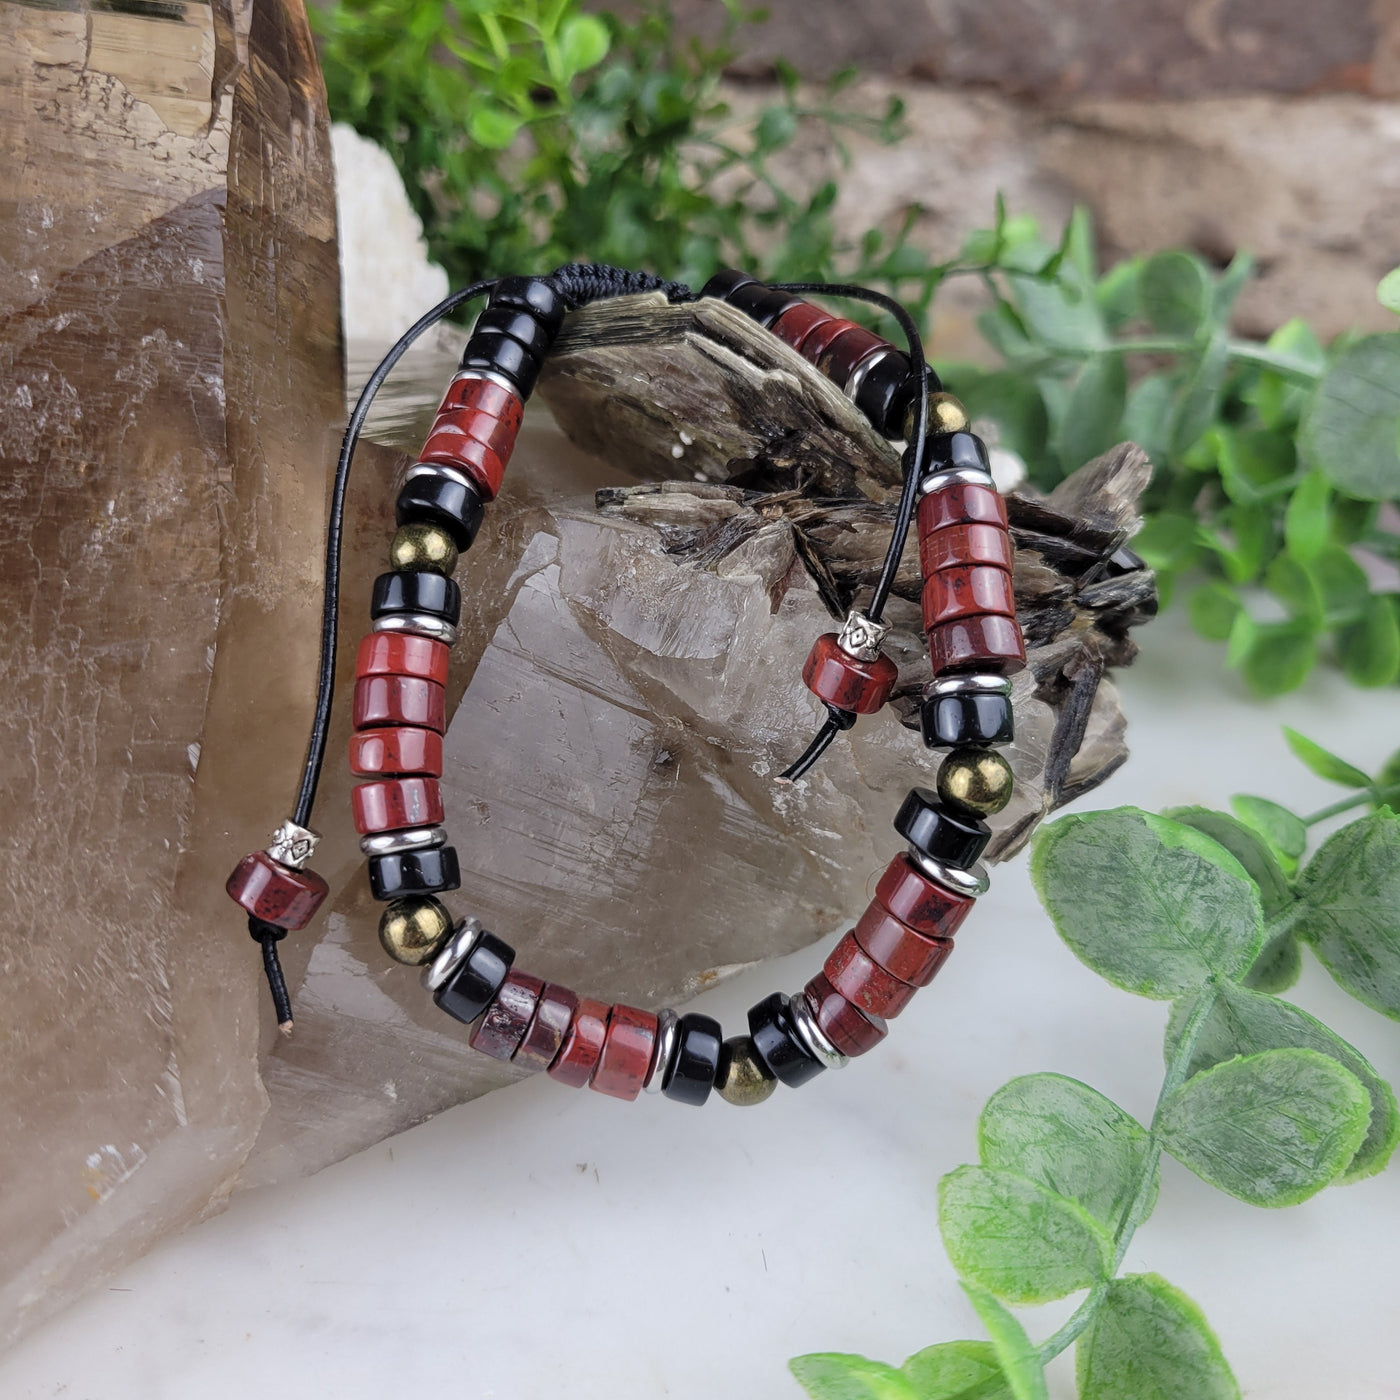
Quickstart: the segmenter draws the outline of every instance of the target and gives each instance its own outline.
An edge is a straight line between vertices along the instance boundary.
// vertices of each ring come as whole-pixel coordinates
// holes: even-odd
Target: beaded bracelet
[[[934,790],[912,788],[893,823],[908,845],[881,874],[873,901],[800,993],[768,995],[748,1012],[748,1035],[726,1039],[712,1017],[605,1004],[518,969],[513,948],[471,918],[455,922],[437,895],[460,888],[459,859],[445,837],[440,789],[447,670],[462,601],[452,573],[499,490],[528,398],[567,311],[604,297],[659,289],[673,302],[697,299],[683,285],[597,265],[568,265],[547,276],[484,281],[450,296],[406,332],[369,379],[349,420],[338,463],[330,515],[317,708],[297,808],[266,848],[242,859],[226,885],[259,943],[282,1028],[292,1023],[276,942],[307,924],[330,890],[307,865],[318,838],[308,829],[333,697],[341,529],[349,465],[372,399],[401,355],[426,329],[477,295],[489,293],[424,445],[398,496],[391,565],[372,587],[372,628],[357,652],[350,751],[354,814],[374,898],[385,902],[379,941],[396,962],[418,966],[437,1006],[470,1027],[470,1044],[487,1055],[616,1097],[633,1100],[644,1090],[697,1106],[715,1089],[732,1104],[761,1103],[780,1082],[794,1087],[873,1048],[918,988],[928,985],[952,950],[953,935],[988,881],[979,859],[991,835],[984,818],[1004,808],[1011,795],[1011,767],[995,749],[1014,737],[1009,675],[1026,663],[1012,589],[1013,554],[1004,502],[993,485],[985,445],[968,430],[967,414],[926,365],[917,329],[899,304],[865,288],[811,284],[768,285],[735,270],[718,273],[697,295],[723,299],[773,333],[837,384],[883,436],[905,441],[903,489],[888,551],[870,605],[815,642],[801,674],[826,711],[822,728],[783,779],[801,777],[839,733],[886,704],[898,677],[881,648],[889,629],[880,619],[917,511],[923,622],[935,673],[920,706],[923,741],[946,754]],[[803,299],[803,291],[857,297],[885,308],[903,327],[909,353]]]

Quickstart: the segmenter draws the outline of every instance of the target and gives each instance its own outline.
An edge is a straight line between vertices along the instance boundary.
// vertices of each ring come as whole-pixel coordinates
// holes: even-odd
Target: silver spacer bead
[[[372,629],[377,632],[401,632],[424,636],[445,642],[450,646],[455,644],[458,638],[458,628],[442,619],[428,614],[397,613],[386,615],[374,621]]]
[[[845,1067],[848,1062],[847,1057],[838,1050],[822,1030],[803,991],[789,997],[790,1011],[797,1036],[809,1053],[827,1068],[838,1069]]]
[[[365,855],[371,857],[410,851],[441,847],[446,843],[447,835],[443,826],[404,829],[367,835],[360,840],[360,848]]]
[[[455,468],[441,464],[420,462],[410,467],[404,478],[405,482],[418,477],[433,476],[448,479],[460,485],[467,486],[479,494],[482,488],[471,476]]]
[[[484,929],[479,919],[472,917],[462,921],[431,963],[425,966],[421,975],[422,985],[430,992],[436,992],[465,961]]]
[[[920,482],[918,493],[920,498],[951,484],[960,483],[981,485],[996,490],[995,483],[990,473],[979,469],[969,468],[954,468],[931,473]]]
[[[992,673],[955,673],[934,679],[926,689],[926,694],[930,696],[941,696],[961,694],[998,694],[1009,695],[1012,690],[1011,681],[1005,676]]]
[[[863,661],[874,661],[880,656],[883,643],[890,630],[888,625],[875,622],[859,611],[853,609],[849,614],[837,638],[838,645],[846,654]]]
[[[843,392],[848,399],[854,402],[865,378],[871,369],[890,355],[898,352],[892,346],[869,355],[855,367],[843,388]]]
[[[320,840],[317,834],[297,824],[289,819],[281,824],[274,832],[265,852],[279,864],[294,870],[300,870],[305,867]]]
[[[466,369],[455,374],[451,383],[467,380],[483,380],[494,383],[506,390],[517,397],[521,397],[520,389],[506,376],[497,372],[483,369]]]
[[[679,1018],[674,1010],[666,1008],[658,1012],[658,1028],[655,1054],[643,1087],[645,1092],[652,1094],[660,1092],[679,1047]]]
[[[969,870],[954,867],[929,857],[910,846],[908,853],[911,863],[933,880],[957,894],[975,899],[985,893],[990,887],[990,881],[985,866],[979,862]]]

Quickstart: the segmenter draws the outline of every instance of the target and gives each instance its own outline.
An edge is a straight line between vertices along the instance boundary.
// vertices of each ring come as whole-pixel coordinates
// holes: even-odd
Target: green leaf
[[[1218,580],[1209,580],[1193,590],[1188,601],[1188,609],[1193,627],[1202,636],[1210,640],[1221,641],[1227,640],[1242,606],[1235,589]]]
[[[1371,599],[1368,577],[1346,548],[1327,542],[1304,567],[1308,574],[1328,625],[1353,624],[1361,620]]]
[[[1258,890],[1236,858],[1213,840],[1188,826],[1129,807],[1064,817],[1040,830],[1030,866],[1034,883],[1061,936],[1081,960],[1116,986],[1164,1000],[1200,987],[1213,977],[1237,979],[1245,974],[1260,948],[1263,926]]]
[[[1239,1400],[1240,1391],[1215,1336],[1196,1304],[1157,1274],[1116,1278],[1076,1346],[1076,1375],[1080,1400]]]
[[[1044,401],[1034,381],[1020,374],[1005,370],[989,372],[962,365],[941,375],[951,389],[962,401],[973,418],[989,418],[997,424],[1000,444],[1017,453],[1038,477],[1045,458],[1048,421]]]
[[[1015,1078],[996,1092],[983,1108],[978,1131],[980,1154],[985,1165],[1017,1171],[1054,1193],[1076,1202],[1111,1232],[1116,1231],[1136,1195],[1138,1177],[1147,1158],[1147,1133],[1132,1117],[1106,1097],[1077,1080],[1050,1072]]]
[[[1172,569],[1184,569],[1190,565],[1199,549],[1199,528],[1193,516],[1168,512],[1160,512],[1147,520],[1143,528],[1133,540],[1133,548],[1153,570]]]
[[[1375,688],[1392,684],[1400,673],[1400,623],[1396,609],[1387,598],[1378,595],[1369,597],[1361,620],[1340,631],[1337,638],[1339,657],[1348,680],[1359,687]]]
[[[1215,285],[1211,298],[1211,318],[1222,325],[1229,321],[1236,300],[1255,270],[1255,259],[1246,251],[1237,251]]]
[[[1033,340],[1048,348],[1081,352],[1093,352],[1106,347],[1107,337],[1100,311],[1091,293],[1076,284],[1063,279],[1051,281],[1019,273],[1007,275],[1019,316]]]
[[[858,1355],[835,1353],[815,1353],[796,1357],[789,1361],[789,1370],[814,1400],[922,1400],[922,1396],[899,1370]]]
[[[1142,271],[1139,283],[1140,302],[1143,315],[1154,328],[1171,335],[1194,336],[1209,315],[1211,290],[1209,273],[1201,259],[1189,253],[1174,250],[1156,254],[1149,259]]]
[[[572,15],[561,27],[559,38],[560,55],[568,80],[595,67],[606,57],[610,47],[609,31],[603,20],[591,15]]]
[[[1250,505],[1271,498],[1274,488],[1296,471],[1296,453],[1291,435],[1269,429],[1239,429],[1217,424],[1211,431],[1216,441],[1218,467],[1225,492],[1235,504]]]
[[[1400,267],[1392,271],[1382,278],[1376,289],[1376,296],[1382,306],[1396,314],[1400,314]]]
[[[1241,671],[1249,687],[1261,697],[1279,695],[1298,688],[1310,673],[1317,657],[1317,626],[1312,620],[1304,619],[1287,622],[1256,624],[1251,640],[1241,663]]]
[[[994,1348],[989,1343],[974,1341],[956,1341],[931,1346],[907,1358],[901,1370],[919,1400],[1013,1400],[1013,1393],[998,1362]]]
[[[1273,920],[1294,903],[1294,897],[1288,881],[1267,842],[1243,822],[1225,813],[1198,806],[1167,809],[1162,815],[1200,831],[1220,844],[1238,860],[1258,888],[1264,919]]]
[[[1307,830],[1300,818],[1287,809],[1269,799],[1242,794],[1231,797],[1231,806],[1238,819],[1262,837],[1274,852],[1284,870],[1291,873],[1304,853],[1307,843]]]
[[[1066,471],[1072,471],[1106,451],[1121,440],[1119,430],[1124,411],[1127,388],[1126,373],[1122,357],[1115,354],[1099,354],[1088,358],[1076,379],[1070,394],[1059,436],[1059,454]]]
[[[513,142],[523,123],[518,117],[494,107],[481,107],[473,111],[468,121],[468,135],[477,145],[494,150],[504,149]]]
[[[1314,559],[1329,541],[1330,527],[1329,504],[1332,493],[1331,484],[1321,472],[1314,470],[1306,475],[1295,490],[1285,509],[1284,530],[1286,547],[1294,559],[1304,563]]]
[[[794,112],[784,104],[766,106],[755,127],[754,136],[759,148],[768,151],[778,149],[790,143],[796,133],[797,121]]]
[[[1367,774],[1286,725],[1282,730],[1289,748],[1308,768],[1318,776],[1349,788],[1361,788],[1369,785],[1370,780]]]
[[[1004,1299],[1019,1303],[1046,1302],[1091,1285],[1106,1276],[1112,1251],[1111,1240],[1100,1224],[1081,1207],[1012,1170],[968,1165],[956,1169],[941,1180],[939,1188],[939,1221],[945,1248],[957,1271]]]
[[[1123,417],[1123,437],[1141,446],[1155,465],[1164,465],[1169,454],[1171,423],[1175,402],[1174,386],[1169,376],[1159,371],[1146,375],[1134,385],[1128,397]]]
[[[1400,455],[1397,451],[1397,435],[1400,431],[1400,334],[1390,333],[1359,338],[1340,352],[1326,371],[1303,421],[1299,442],[1304,452],[1342,491],[1364,500],[1385,500],[1400,497]]]
[[[1299,936],[1311,944],[1327,970],[1349,993],[1393,1019],[1400,1019],[1400,817],[1385,807],[1343,827],[1325,841],[1303,871],[1298,886],[1299,908],[1296,926]]]
[[[1394,1093],[1359,1051],[1307,1012],[1276,997],[1243,987],[1226,985],[1199,1030],[1188,1072],[1192,1075],[1234,1058],[1280,1048],[1303,1048],[1329,1056],[1358,1079],[1369,1096],[1369,1123],[1360,1147],[1343,1172],[1342,1180],[1351,1181],[1382,1171],[1400,1138],[1400,1118]],[[1164,1055],[1169,1064],[1175,1055],[1180,1034],[1195,1005],[1195,998],[1184,998],[1173,1005],[1165,1037]]]
[[[1322,601],[1314,579],[1305,567],[1286,553],[1277,555],[1270,564],[1264,576],[1264,584],[1281,602],[1295,621],[1307,621],[1310,625],[1309,632],[1321,626],[1323,615]]]
[[[1187,379],[1176,405],[1171,425],[1170,442],[1172,452],[1178,456],[1184,453],[1205,433],[1217,416],[1224,380],[1229,367],[1228,341],[1223,331],[1217,331],[1207,344],[1197,364]]]
[[[992,1347],[1015,1400],[1049,1400],[1042,1364],[1037,1351],[1016,1319],[989,1293],[973,1284],[963,1282],[962,1286],[988,1333]]]
[[[1278,1207],[1300,1203],[1331,1183],[1354,1158],[1367,1132],[1371,1111],[1370,1098],[1358,1078],[1328,1056],[1309,1049],[1287,1048],[1269,1050],[1226,1061],[1191,1078],[1162,1104],[1156,1121],[1164,1148],[1204,1180],[1239,1199],[1258,1206]]]
[[[1288,923],[1269,931],[1260,953],[1243,980],[1243,985],[1258,992],[1278,994],[1288,990],[1297,982],[1302,970],[1301,948],[1296,934]]]

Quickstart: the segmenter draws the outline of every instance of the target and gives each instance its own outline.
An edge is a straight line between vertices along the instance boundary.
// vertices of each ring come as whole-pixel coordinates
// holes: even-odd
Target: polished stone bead
[[[428,728],[440,734],[445,731],[445,690],[443,686],[421,678],[392,675],[362,677],[355,682],[352,705],[352,721],[357,730],[390,726],[407,726]]]
[[[633,1101],[641,1092],[650,1069],[657,1042],[658,1019],[653,1013],[620,1004],[612,1007],[609,1013],[604,1043],[590,1083],[592,1089],[616,1098]]]
[[[853,939],[871,960],[901,982],[916,988],[928,985],[953,948],[951,938],[926,937],[898,919],[877,898],[871,902],[852,931]]]
[[[840,709],[859,714],[876,713],[886,702],[898,679],[897,666],[884,654],[869,662],[853,657],[839,646],[837,634],[828,632],[817,639],[803,667],[802,678],[807,687],[821,700]]]
[[[956,749],[944,759],[937,777],[937,792],[945,803],[980,816],[993,815],[1003,810],[1011,799],[1014,786],[1014,776],[1008,762],[1000,753],[988,748]]]
[[[554,335],[532,313],[525,309],[498,304],[493,299],[477,318],[473,330],[473,334],[493,332],[508,336],[519,343],[541,362],[547,354]]]
[[[529,1025],[513,1057],[513,1063],[520,1067],[536,1071],[547,1070],[561,1050],[579,1002],[578,996],[566,987],[547,982],[541,992]]]
[[[927,638],[933,670],[936,676],[948,671],[975,669],[1011,674],[1024,668],[1026,657],[1022,633],[1015,619],[1001,614],[984,614],[942,623],[928,630]]]
[[[357,678],[373,675],[393,675],[422,678],[443,686],[447,682],[451,649],[444,643],[435,639],[404,633],[372,632],[362,639],[357,652],[355,674]]]
[[[750,283],[737,288],[726,298],[731,305],[742,311],[765,328],[770,328],[782,314],[800,303],[800,298],[786,292],[776,291],[760,283]]]
[[[882,1018],[865,1014],[836,990],[824,973],[819,973],[806,984],[804,994],[818,1026],[840,1053],[853,1058],[868,1052],[887,1035],[887,1024]]]
[[[226,889],[231,898],[249,913],[266,922],[288,930],[298,930],[306,926],[329,893],[329,887],[323,878],[310,869],[295,870],[279,863],[263,850],[244,856],[227,880]]]
[[[699,293],[701,297],[713,297],[727,301],[735,291],[744,286],[757,283],[758,279],[751,274],[735,269],[723,269],[714,274],[704,285]]]
[[[852,933],[848,932],[838,943],[824,963],[823,972],[835,990],[865,1014],[893,1019],[908,1003],[918,988],[902,980],[869,955]]]
[[[925,744],[931,748],[950,748],[1010,744],[1014,738],[1014,711],[1010,695],[964,693],[943,696],[931,695],[923,700],[921,707],[921,726]]]
[[[981,565],[958,565],[929,575],[922,592],[922,605],[925,630],[955,619],[985,614],[1016,615],[1011,575],[1002,569]]]
[[[869,355],[878,350],[893,348],[883,338],[861,326],[853,325],[830,341],[815,362],[817,369],[843,390],[857,366]]]
[[[439,1007],[467,1025],[476,1020],[495,997],[513,965],[515,954],[510,946],[490,932],[482,932],[475,941],[467,957],[448,979],[434,992],[434,1001]]]
[[[833,322],[838,319],[831,313],[805,300],[799,300],[774,322],[770,328],[773,334],[800,353],[804,339],[820,326]]]
[[[920,537],[946,527],[978,523],[1000,525],[1004,530],[1008,524],[1004,499],[994,487],[963,481],[953,481],[921,497],[918,509],[917,520]]]
[[[468,1042],[475,1049],[498,1060],[510,1060],[516,1054],[535,1012],[544,984],[543,980],[511,967],[498,991],[474,1026]]]
[[[381,915],[378,932],[381,944],[390,957],[401,964],[420,965],[431,960],[452,932],[452,921],[447,909],[436,899],[429,897],[406,897],[391,902]]]
[[[442,736],[433,730],[406,726],[393,726],[355,732],[351,736],[349,746],[349,766],[352,774],[361,777],[393,777],[410,775],[440,777],[443,770]]]
[[[926,580],[942,569],[959,566],[990,566],[1010,572],[1014,565],[1014,551],[1009,533],[997,524],[970,524],[942,528],[921,535],[919,542],[921,572]]]
[[[441,527],[451,535],[459,551],[469,549],[478,532],[484,516],[485,496],[476,486],[466,484],[444,474],[423,473],[409,478],[400,490],[396,504],[396,520],[400,526],[414,522],[430,522]]]
[[[468,374],[456,377],[451,381],[438,409],[438,416],[463,408],[473,409],[507,425],[512,432],[519,430],[523,417],[523,403],[518,394],[496,381]]]
[[[468,439],[490,449],[504,459],[509,457],[514,447],[520,425],[520,416],[501,417],[493,415],[473,404],[457,408],[440,410],[433,423],[429,441],[440,435],[448,442],[454,437]],[[430,452],[425,448],[423,455],[425,460],[430,458]]]
[[[516,426],[504,419],[493,417],[473,407],[439,414],[419,455],[420,462],[453,470],[468,476],[486,502],[492,500],[499,492],[516,441]]]
[[[688,1013],[679,1020],[676,1052],[663,1080],[662,1091],[665,1096],[678,1102],[694,1106],[704,1105],[716,1081],[723,1037],[720,1023],[713,1018],[699,1013]]]
[[[459,622],[461,605],[460,591],[454,580],[435,573],[421,572],[393,571],[377,576],[372,589],[371,616],[376,619],[390,614],[403,613],[425,614],[441,618],[454,626]]]
[[[738,1036],[724,1040],[721,1045],[716,1071],[715,1089],[724,1100],[736,1106],[753,1106],[763,1102],[775,1092],[778,1082],[761,1059],[750,1036]]]
[[[606,1037],[609,1005],[591,998],[580,998],[578,1002],[560,1050],[548,1069],[548,1076],[572,1087],[582,1087],[588,1083],[597,1066]]]
[[[907,854],[901,853],[892,859],[877,883],[876,900],[889,914],[918,934],[931,939],[953,937],[975,902],[971,896],[959,894],[934,880],[912,863]],[[918,986],[917,980],[892,967],[896,974]],[[874,957],[881,957],[873,948],[867,947]]]
[[[748,1011],[749,1032],[757,1055],[771,1074],[781,1082],[791,1087],[799,1086],[822,1072],[825,1066],[806,1049],[796,1031],[787,996],[782,993],[772,993]]]
[[[438,779],[430,777],[403,777],[359,784],[352,790],[351,799],[355,828],[361,834],[437,825],[443,821],[444,812]]]
[[[991,833],[986,823],[972,815],[953,811],[941,804],[935,792],[916,786],[909,792],[894,820],[894,828],[917,851],[933,860],[956,869],[968,869],[977,862],[989,841]]]
[[[925,474],[955,469],[968,469],[990,473],[990,460],[985,444],[979,436],[967,431],[936,432],[928,439],[924,463]]]
[[[815,366],[819,366],[821,360],[830,346],[841,336],[851,330],[860,329],[855,323],[841,317],[834,317],[828,321],[815,326],[803,339],[799,348],[799,354]]]
[[[856,407],[865,415],[877,432],[888,438],[899,438],[905,436],[903,419],[905,409],[917,391],[917,385],[913,380],[911,362],[903,352],[895,351],[883,357],[870,367],[861,382],[854,399]]]
[[[514,275],[499,279],[489,297],[489,307],[512,307],[527,311],[553,336],[561,327],[566,311],[565,302],[551,283],[541,277]]]
[[[371,857],[367,864],[372,895],[377,900],[385,901],[458,889],[461,883],[458,856],[453,846],[444,846],[392,853]]]
[[[460,362],[461,370],[489,370],[502,376],[515,386],[522,399],[528,399],[533,389],[540,370],[540,359],[518,341],[507,335],[491,331],[472,333]]]

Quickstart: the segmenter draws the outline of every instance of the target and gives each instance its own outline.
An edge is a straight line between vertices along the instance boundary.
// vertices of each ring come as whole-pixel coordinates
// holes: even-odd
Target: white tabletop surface
[[[717,1102],[698,1113],[652,1097],[630,1105],[534,1079],[488,1096],[296,1184],[240,1196],[223,1215],[165,1243],[0,1360],[0,1396],[97,1400],[232,1400],[291,1395],[345,1399],[422,1394],[505,1398],[798,1400],[785,1360],[811,1350],[851,1350],[893,1362],[934,1341],[982,1335],[940,1247],[935,1206],[938,1177],[975,1156],[974,1123],[983,1101],[1012,1075],[1048,1069],[1082,1078],[1142,1117],[1150,1113],[1161,1075],[1160,1036],[1166,1007],[1114,990],[1079,965],[1057,938],[1031,892],[1022,859],[1000,874],[959,939],[958,954],[872,1056],[747,1113]],[[1400,1170],[1329,1192],[1288,1211],[1260,1211],[1222,1196],[1167,1160],[1159,1208],[1134,1242],[1124,1268],[1160,1272],[1202,1304],[1250,1400],[1362,1400],[1400,1395],[1392,1347],[1400,1312]],[[1314,810],[1339,795],[1287,755],[1278,727],[1287,722],[1371,769],[1400,739],[1395,691],[1363,696],[1324,674],[1300,694],[1267,704],[1241,704],[1236,681],[1219,673],[1220,650],[1195,641],[1169,616],[1141,635],[1148,653],[1122,680],[1134,758],[1085,805],[1223,803],[1241,789]],[[1393,1083],[1400,1079],[1397,1027],[1351,1001],[1311,962],[1291,996],[1351,1039]],[[695,1003],[735,1026],[761,993],[802,983],[820,959],[817,948],[753,970]],[[1046,1336],[1073,1303],[1022,1313],[1033,1338]],[[1073,1394],[1066,1357],[1051,1370],[1055,1396]]]

